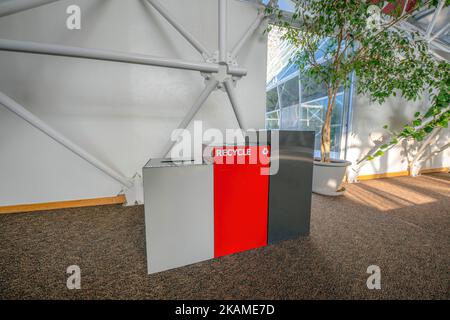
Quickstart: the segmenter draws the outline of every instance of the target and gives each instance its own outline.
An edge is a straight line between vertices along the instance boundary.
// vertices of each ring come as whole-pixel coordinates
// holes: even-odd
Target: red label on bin
[[[247,147],[233,146],[231,147],[219,147],[214,149],[214,242],[215,257],[226,255],[267,245],[268,199],[269,176],[262,174],[262,168],[269,168],[270,146],[253,146]]]

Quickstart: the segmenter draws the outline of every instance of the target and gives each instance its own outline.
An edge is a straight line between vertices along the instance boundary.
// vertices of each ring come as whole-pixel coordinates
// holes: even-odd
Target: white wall
[[[168,138],[204,87],[203,79],[198,72],[106,62],[18,53],[0,52],[0,90],[107,164],[129,177],[138,172],[150,157],[159,157]],[[0,38],[35,41],[92,48],[108,49],[201,61],[200,55],[152,8],[142,0],[65,0],[6,17],[0,18]],[[121,185],[91,166],[0,105],[0,206],[8,205],[112,196],[120,193]],[[262,35],[262,28],[243,50],[238,59],[239,65],[248,68],[248,75],[238,83],[237,92],[246,128],[264,128],[267,39]],[[212,51],[217,50],[217,20],[218,6],[216,0],[163,0],[163,4],[183,25]],[[236,124],[229,102],[224,92],[215,90],[196,118],[205,122],[205,127],[234,128]],[[228,45],[232,46],[241,36],[256,17],[258,7],[241,1],[229,0],[228,11]],[[82,10],[82,30],[68,31],[65,26],[67,5],[78,4]]]
[[[354,164],[376,145],[376,141],[388,133],[382,127],[387,124],[391,129],[399,131],[405,124],[410,122],[415,112],[427,110],[428,101],[427,99],[415,102],[410,102],[398,97],[391,97],[382,105],[371,101],[368,97],[356,94],[353,98],[352,131],[349,137],[349,144],[346,158]],[[400,144],[389,151],[383,156],[371,161],[367,161],[358,173],[361,175],[367,175],[384,173],[389,172],[399,172],[408,170],[408,163],[405,154],[405,144]],[[424,164],[423,168],[440,168],[450,166],[450,150],[448,149]],[[448,129],[443,131],[438,140],[438,145],[442,145],[450,139],[450,132]],[[355,173],[349,169],[350,180],[354,177]]]

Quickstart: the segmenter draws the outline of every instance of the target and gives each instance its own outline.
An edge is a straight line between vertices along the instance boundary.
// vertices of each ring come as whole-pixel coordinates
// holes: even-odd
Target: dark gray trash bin
[[[279,131],[279,170],[277,174],[270,176],[269,185],[269,208],[268,231],[268,243],[271,244],[286,240],[309,235],[310,229],[310,223],[314,148],[315,133],[311,131]]]

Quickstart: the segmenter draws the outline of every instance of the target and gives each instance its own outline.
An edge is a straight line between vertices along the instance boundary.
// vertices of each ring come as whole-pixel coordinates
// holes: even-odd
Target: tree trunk
[[[411,174],[412,176],[416,176],[419,175],[422,168],[426,161],[427,161],[440,153],[444,151],[450,147],[450,143],[447,143],[436,150],[430,153],[431,154],[423,158],[417,160],[414,164],[413,170]]]
[[[420,170],[422,166],[423,162],[421,159],[425,152],[427,147],[431,147],[435,141],[440,132],[441,132],[442,128],[438,127],[440,128],[435,128],[433,132],[429,134],[429,136],[422,143],[417,152],[414,156],[408,167],[409,175],[414,177],[420,174]]]
[[[326,117],[322,128],[321,137],[321,161],[328,163],[330,162],[331,138],[331,124],[332,114],[335,104],[337,89],[331,87],[328,91],[328,100]]]

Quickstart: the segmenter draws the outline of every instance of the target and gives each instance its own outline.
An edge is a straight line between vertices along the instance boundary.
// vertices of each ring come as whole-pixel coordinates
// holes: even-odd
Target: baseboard
[[[363,181],[376,179],[389,178],[396,177],[409,176],[409,172],[407,171],[402,171],[398,172],[391,172],[378,174],[366,175],[361,175],[357,177],[358,181]],[[445,167],[441,168],[422,169],[419,174],[438,173],[446,173],[450,172],[448,167]]]
[[[358,181],[363,181],[377,179],[386,178],[399,177],[404,176],[408,176],[410,172],[406,171],[402,171],[400,172],[392,172],[377,174],[365,175],[361,175],[357,177]]]
[[[124,195],[117,195],[119,196],[89,199],[75,200],[43,203],[29,204],[20,205],[4,206],[0,206],[0,214],[20,213],[27,212],[41,211],[61,209],[69,208],[73,208],[104,205],[121,204],[126,203],[126,199]]]
[[[442,168],[438,168],[426,169],[422,169],[420,172],[420,174],[437,173],[449,173],[450,168],[448,167],[444,167]]]

